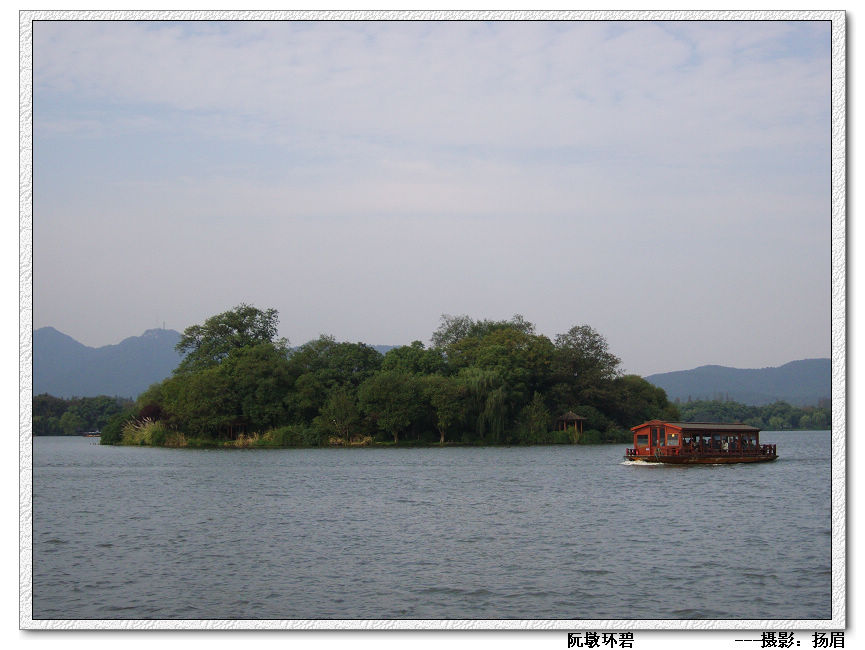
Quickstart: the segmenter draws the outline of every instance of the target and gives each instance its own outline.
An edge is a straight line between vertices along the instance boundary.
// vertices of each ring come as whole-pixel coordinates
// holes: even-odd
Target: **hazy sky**
[[[605,335],[626,370],[643,375],[707,364],[759,367],[830,354],[830,113],[830,24],[826,22],[208,22],[38,22],[33,31],[34,122],[33,287],[34,327],[53,326],[86,344],[99,347],[162,325],[179,330],[243,302],[280,310],[281,333],[297,345],[326,332],[341,340],[394,345],[429,339],[443,313],[500,319],[520,313],[550,337],[586,322]]]

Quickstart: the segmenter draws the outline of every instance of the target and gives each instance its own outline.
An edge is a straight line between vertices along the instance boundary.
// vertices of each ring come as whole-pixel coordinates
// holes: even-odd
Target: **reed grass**
[[[126,423],[122,429],[121,445],[145,445],[160,446],[165,445],[168,438],[172,432],[161,422],[153,420],[149,418],[145,418],[140,420],[133,420]]]

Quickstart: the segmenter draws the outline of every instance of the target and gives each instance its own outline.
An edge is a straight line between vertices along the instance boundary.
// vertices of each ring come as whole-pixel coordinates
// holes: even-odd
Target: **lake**
[[[831,619],[831,535],[830,432],[817,432],[762,432],[760,441],[778,444],[779,459],[773,463],[695,467],[651,466],[623,463],[624,445],[389,449],[202,450],[99,446],[94,438],[33,438],[33,618],[48,619]]]

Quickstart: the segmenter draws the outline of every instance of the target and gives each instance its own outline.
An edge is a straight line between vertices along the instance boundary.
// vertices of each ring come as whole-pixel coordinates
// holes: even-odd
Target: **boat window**
[[[669,432],[667,435],[667,446],[679,446],[679,434],[676,432]]]
[[[648,442],[649,438],[647,434],[637,435],[636,441],[637,439],[636,445],[639,447],[644,447],[648,446]]]

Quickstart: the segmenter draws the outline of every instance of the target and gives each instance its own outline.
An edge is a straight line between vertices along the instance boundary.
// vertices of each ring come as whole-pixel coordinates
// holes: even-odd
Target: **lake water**
[[[480,448],[256,450],[196,450],[100,446],[88,438],[35,438],[33,478],[33,617],[39,619],[200,619],[255,618],[280,619],[831,619],[830,432],[763,432],[761,441],[778,443],[779,460],[766,464],[692,467],[650,466],[623,463],[625,445]]]

